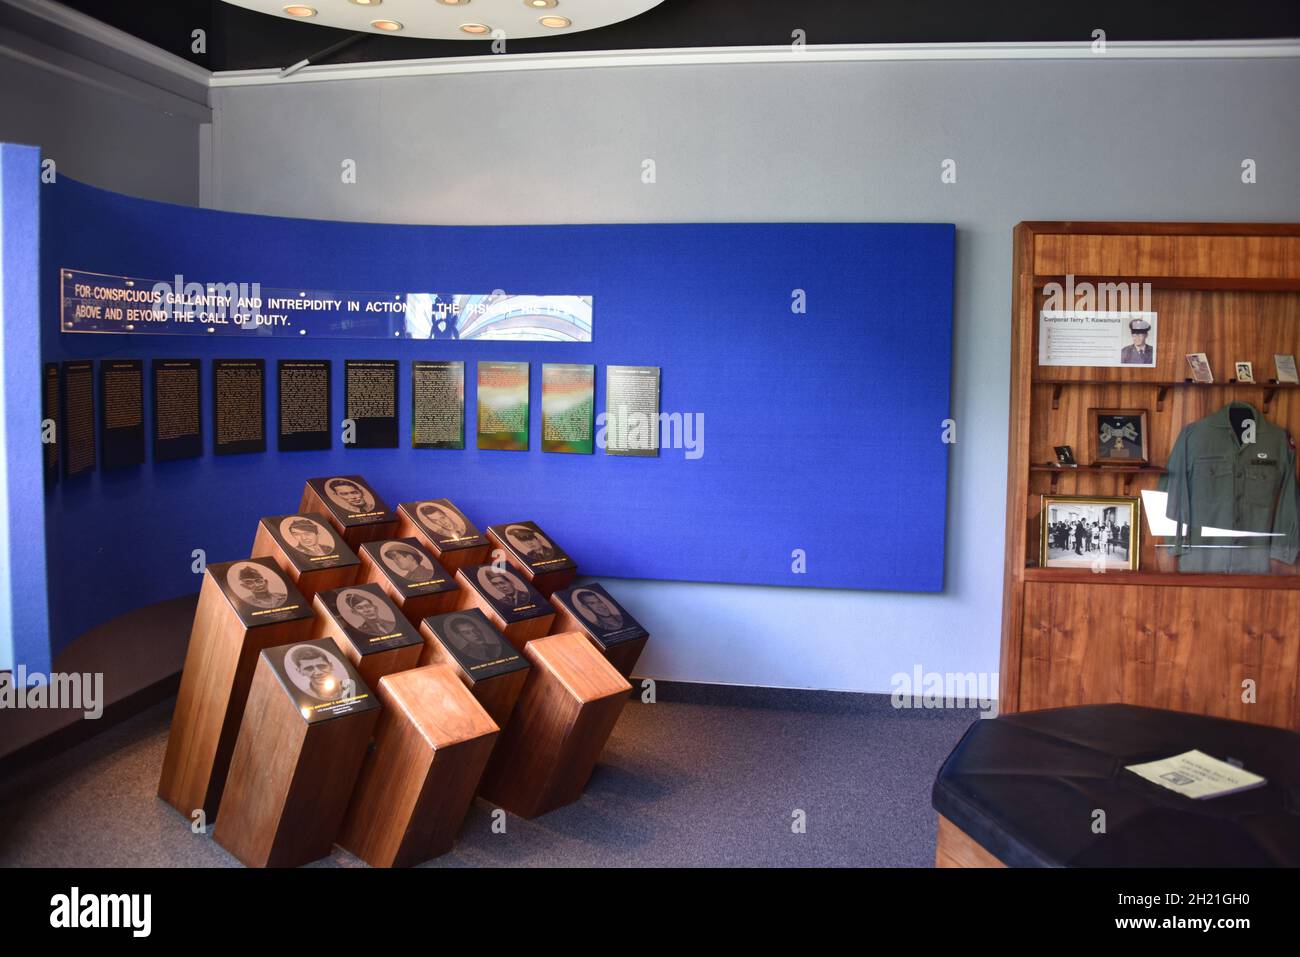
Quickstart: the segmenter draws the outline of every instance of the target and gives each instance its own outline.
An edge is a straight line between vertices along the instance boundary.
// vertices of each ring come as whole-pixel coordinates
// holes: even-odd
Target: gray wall
[[[1118,60],[1096,60],[786,64],[613,68],[326,82],[216,90],[210,194],[221,209],[310,217],[455,224],[713,221],[952,221],[958,228],[953,395],[960,436],[951,461],[947,589],[937,596],[663,583],[618,583],[616,591],[655,634],[638,670],[662,678],[883,692],[899,671],[997,672],[1000,625],[1009,359],[1011,228],[1026,219],[1300,220],[1300,126],[1294,119],[1300,60]],[[340,183],[340,163],[349,157],[359,164],[356,185]],[[1240,183],[1241,159],[1257,160],[1259,183]],[[940,184],[943,159],[957,160],[957,184]],[[641,184],[641,162],[656,161],[658,183]]]

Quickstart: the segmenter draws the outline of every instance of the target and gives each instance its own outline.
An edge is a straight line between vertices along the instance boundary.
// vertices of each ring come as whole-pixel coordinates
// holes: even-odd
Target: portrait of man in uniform
[[[531,597],[524,583],[511,572],[492,566],[482,566],[477,573],[477,581],[493,601],[500,605],[511,608],[531,603]]]
[[[1132,344],[1122,348],[1120,360],[1122,364],[1145,365],[1154,365],[1155,361],[1154,348],[1147,342],[1151,329],[1151,325],[1147,320],[1139,318],[1130,321],[1129,326]]]
[[[572,593],[571,599],[575,608],[582,617],[602,632],[612,632],[623,627],[624,615],[601,595],[590,589],[578,589]]]
[[[335,538],[321,524],[303,516],[294,516],[283,520],[280,524],[281,535],[288,545],[304,555],[312,557],[323,557],[333,555],[336,550]]]
[[[356,632],[372,637],[382,637],[393,633],[396,626],[396,620],[389,610],[369,594],[360,590],[350,589],[340,593],[336,601],[336,606],[340,614]]]
[[[368,490],[356,481],[344,478],[332,478],[325,483],[326,494],[335,504],[348,513],[361,513],[374,511],[375,505],[375,500]]]
[[[466,615],[459,615],[449,619],[445,627],[447,640],[465,660],[471,663],[485,663],[508,656],[500,634],[476,618]]]
[[[424,502],[417,507],[417,515],[422,524],[441,540],[457,539],[466,536],[467,528],[465,521],[450,509],[437,502]]]
[[[331,701],[353,696],[356,692],[356,684],[338,658],[321,648],[306,644],[293,646],[285,655],[285,672],[296,686],[307,695],[319,701]]]
[[[232,566],[227,573],[227,582],[231,590],[239,599],[252,606],[265,609],[278,608],[284,604],[288,596],[288,588],[278,574],[263,566],[250,562],[240,562]]]
[[[436,576],[431,562],[415,548],[400,542],[385,545],[381,549],[381,557],[385,564],[395,573],[411,583],[422,583],[432,581]]]
[[[537,531],[525,525],[510,525],[505,530],[505,536],[520,555],[530,564],[562,557],[562,553],[544,536]]]

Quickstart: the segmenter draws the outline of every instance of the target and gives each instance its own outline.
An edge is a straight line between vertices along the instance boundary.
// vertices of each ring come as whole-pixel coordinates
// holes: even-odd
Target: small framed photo
[[[1253,374],[1252,362],[1235,362],[1235,376],[1238,383],[1253,384],[1255,381]]]
[[[1114,409],[1094,408],[1089,410],[1090,434],[1090,448],[1092,464],[1107,466],[1141,466],[1149,463],[1148,444],[1147,409]]]
[[[1139,566],[1140,531],[1140,500],[1135,497],[1094,497],[1043,495],[1041,512],[1040,567],[1086,569],[1098,571],[1137,570]]]
[[[1277,383],[1300,384],[1300,377],[1297,373],[1296,359],[1294,355],[1286,354],[1275,354],[1274,358]]]
[[[1067,445],[1053,447],[1057,460],[1057,464],[1062,467],[1075,467],[1077,463],[1071,446]]]
[[[1212,384],[1214,380],[1207,354],[1203,353],[1186,354],[1186,360],[1190,368],[1193,382],[1203,384]]]

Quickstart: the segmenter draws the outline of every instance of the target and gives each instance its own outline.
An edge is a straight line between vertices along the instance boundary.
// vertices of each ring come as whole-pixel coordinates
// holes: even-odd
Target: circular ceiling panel
[[[591,30],[627,20],[659,5],[663,0],[304,0],[295,3],[284,0],[224,0],[240,7],[271,15],[350,31],[434,39],[483,40],[503,36],[507,39],[533,38]]]

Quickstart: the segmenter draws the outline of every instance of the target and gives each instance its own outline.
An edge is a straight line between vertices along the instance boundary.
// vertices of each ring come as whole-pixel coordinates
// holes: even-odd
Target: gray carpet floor
[[[491,832],[491,807],[480,800],[473,805],[454,851],[429,863],[436,866],[931,866],[934,854],[935,818],[928,794],[939,766],[975,716],[971,711],[893,710],[887,697],[715,689],[707,691],[681,686],[673,700],[629,701],[581,801],[529,822],[510,815],[504,835]],[[0,784],[0,866],[238,866],[238,862],[154,795],[174,700],[168,700],[45,762],[24,769]],[[338,848],[314,867],[364,867],[358,859]],[[793,810],[806,811],[806,833],[792,832]]]

